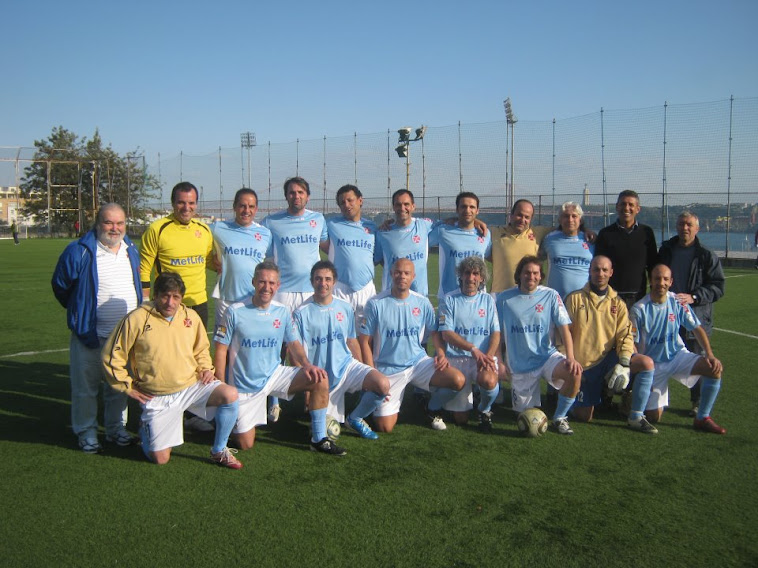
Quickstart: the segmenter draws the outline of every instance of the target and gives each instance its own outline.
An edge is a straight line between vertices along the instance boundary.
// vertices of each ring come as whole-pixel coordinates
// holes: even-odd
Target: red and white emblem
[[[541,304],[537,304],[535,308],[537,313],[542,313],[544,310],[544,306]]]
[[[260,241],[262,238],[261,234],[259,233],[255,233],[254,238],[258,241]]]
[[[529,233],[528,235],[528,239],[532,241],[536,240],[535,239],[535,237],[533,233]]]
[[[344,319],[344,314],[341,312],[337,312],[336,317],[337,321],[342,322]]]
[[[485,317],[486,313],[484,309],[482,308],[481,307],[478,311],[479,318],[480,317]]]
[[[614,305],[610,307],[610,311],[612,315],[616,315],[617,313],[617,306]]]
[[[412,239],[415,244],[419,244],[421,239],[420,240],[420,236],[416,235],[415,234],[412,238]]]
[[[484,237],[479,236],[478,238],[478,242],[480,243],[484,243]]]
[[[364,232],[367,234],[371,234],[370,229],[368,227],[364,227]]]
[[[671,322],[675,322],[675,315],[672,313],[671,312],[668,316],[669,321]]]
[[[582,246],[586,251],[587,249],[588,251],[589,247],[588,243],[584,242],[583,241]]]
[[[185,318],[183,322],[184,326],[187,327],[192,327],[192,320],[189,318]]]
[[[412,309],[412,313],[413,315],[418,317],[421,313],[421,311],[419,307],[415,307]]]
[[[195,237],[199,239],[200,238],[202,238],[202,234],[200,230],[196,230],[195,233]]]
[[[315,228],[317,225],[317,224],[316,220],[310,220],[309,225],[310,223],[310,226]]]
[[[279,329],[281,325],[281,321],[279,319],[275,319],[274,321],[273,319],[273,327]]]

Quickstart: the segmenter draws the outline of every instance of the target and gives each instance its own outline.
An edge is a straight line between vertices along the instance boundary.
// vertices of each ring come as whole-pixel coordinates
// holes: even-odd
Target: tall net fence
[[[713,102],[671,105],[629,110],[607,110],[568,119],[547,121],[498,122],[429,127],[422,139],[408,143],[408,159],[397,155],[398,135],[396,131],[279,143],[261,143],[250,147],[218,148],[203,155],[178,154],[145,156],[145,169],[159,180],[160,197],[142,204],[159,212],[169,209],[170,188],[181,179],[191,181],[201,189],[199,213],[208,219],[230,217],[233,193],[242,186],[252,187],[259,195],[260,216],[285,206],[282,183],[296,174],[308,180],[311,186],[310,207],[329,214],[337,212],[334,198],[339,187],[349,182],[357,185],[364,194],[366,215],[381,217],[391,211],[390,196],[395,189],[407,187],[415,194],[418,214],[435,217],[452,214],[456,193],[470,190],[481,196],[483,213],[491,222],[504,222],[513,199],[528,198],[536,204],[538,223],[554,224],[558,207],[567,199],[584,204],[589,224],[598,228],[613,218],[616,194],[625,189],[634,189],[643,196],[643,220],[665,236],[673,230],[676,214],[686,207],[697,211],[709,232],[747,234],[755,231],[758,196],[758,98],[733,98]],[[0,185],[18,185],[33,149],[0,149]],[[735,250],[725,235],[723,249]]]

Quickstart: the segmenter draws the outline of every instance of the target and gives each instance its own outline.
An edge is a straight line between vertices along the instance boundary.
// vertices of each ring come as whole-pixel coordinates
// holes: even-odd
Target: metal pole
[[[666,185],[666,139],[667,117],[667,100],[664,103],[664,114],[663,137],[663,167],[662,190],[661,225],[661,230],[660,243],[664,241],[666,235],[665,231],[668,219],[668,211]]]
[[[601,106],[600,112],[601,134],[601,159],[602,181],[602,188],[604,212],[604,225],[608,225],[609,222],[608,217],[609,212],[608,209],[607,196],[606,177],[604,159],[604,111]]]
[[[390,131],[388,128],[387,133],[387,188],[388,206],[391,211],[391,185],[390,162]]]
[[[552,122],[552,194],[551,217],[551,226],[555,227],[555,154],[555,128],[556,122],[555,117]]]
[[[223,218],[222,214],[223,206],[223,189],[222,170],[221,149],[220,145],[218,149],[219,169],[219,196],[218,215],[219,219]]]
[[[461,138],[461,123],[462,122],[458,121],[458,139],[459,161],[459,193],[463,191],[463,184],[462,165],[462,161]]]
[[[730,97],[730,109],[729,132],[728,161],[727,199],[727,219],[725,245],[725,258],[728,258],[729,254],[729,239],[731,224],[731,168],[732,164],[731,160],[732,146],[733,109],[733,104],[734,98],[732,94]]]
[[[425,153],[424,138],[421,138],[422,146],[422,201],[423,199],[422,206],[422,215],[426,218],[425,211],[426,178],[425,169]]]
[[[327,214],[327,195],[326,172],[326,142],[327,138],[324,134],[323,141],[323,212]]]
[[[52,215],[51,208],[52,205],[51,200],[51,163],[49,159],[47,162],[47,178],[48,200],[48,236],[51,236],[51,213]]]
[[[354,183],[357,187],[358,184],[357,177],[357,132],[354,131]]]
[[[511,125],[511,207],[515,199],[514,169],[515,140],[514,132],[515,130],[515,118]]]
[[[509,134],[510,122],[506,117],[506,159],[505,163],[506,181],[506,218],[507,216],[507,211],[510,210],[512,201],[510,192],[509,179],[509,173],[508,169],[509,163]],[[507,223],[507,217],[506,220]]]
[[[300,138],[296,139],[296,176],[299,176],[299,139]]]
[[[271,209],[271,144],[268,140],[268,203],[267,212],[270,213]]]

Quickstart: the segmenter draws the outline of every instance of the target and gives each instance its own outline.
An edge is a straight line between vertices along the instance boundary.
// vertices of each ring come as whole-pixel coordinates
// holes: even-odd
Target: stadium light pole
[[[406,184],[405,188],[409,190],[410,166],[410,143],[418,141],[423,141],[427,128],[426,126],[422,125],[420,127],[415,129],[415,138],[411,139],[410,136],[413,131],[412,127],[403,127],[398,130],[399,137],[398,141],[399,145],[394,149],[400,158],[406,158]],[[425,195],[421,197],[425,200]]]
[[[509,210],[513,205],[515,196],[514,191],[514,124],[518,121],[517,117],[513,114],[511,100],[509,96],[503,101],[506,117],[506,142],[507,144],[508,128],[510,128],[511,139],[510,164],[511,171],[510,174],[510,186],[508,186],[508,181],[506,181],[507,201],[507,206]],[[508,176],[507,168],[508,170],[508,153],[506,148],[506,179]]]
[[[241,147],[247,149],[248,167],[248,182],[247,186],[252,189],[251,180],[251,155],[250,157],[251,148],[257,145],[255,133],[249,132],[250,131],[241,133]]]

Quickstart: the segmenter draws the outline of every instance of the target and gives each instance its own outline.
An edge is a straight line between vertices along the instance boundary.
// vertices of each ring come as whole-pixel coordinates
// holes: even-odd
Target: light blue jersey
[[[649,294],[633,306],[630,315],[635,343],[640,345],[642,353],[652,358],[654,362],[667,362],[672,360],[685,346],[679,334],[680,325],[690,331],[702,324],[691,309],[687,306],[683,306],[677,301],[673,292],[668,292],[666,300],[663,304],[654,303]]]
[[[489,349],[491,333],[501,331],[493,298],[485,292],[478,292],[472,296],[468,296],[459,291],[445,295],[439,307],[439,316],[438,331],[453,331],[485,353]],[[471,353],[448,345],[446,353],[448,357],[471,357]]]
[[[416,276],[410,289],[424,296],[428,295],[427,261],[428,257],[428,238],[434,224],[430,219],[414,218],[408,226],[402,227],[395,225],[388,231],[380,231],[376,233],[375,262],[383,262],[382,290],[390,290],[392,285],[391,268],[395,261],[401,258],[406,258],[412,261],[414,265]]]
[[[272,250],[270,254],[281,270],[281,292],[312,292],[312,287],[310,281],[310,271],[313,265],[320,260],[319,245],[321,241],[327,240],[328,236],[325,219],[321,213],[305,209],[303,215],[295,216],[289,214],[286,209],[272,214],[263,219],[262,224],[272,232]]]
[[[429,236],[429,245],[439,245],[439,284],[438,297],[442,297],[459,289],[459,281],[456,269],[463,259],[470,256],[477,256],[485,258],[491,253],[491,235],[489,231],[483,238],[475,229],[463,229],[455,225],[448,225],[444,223],[437,223]]]
[[[421,343],[426,332],[436,331],[436,320],[433,307],[427,298],[413,291],[406,299],[398,299],[391,295],[391,289],[378,294],[367,302],[359,333],[373,337],[372,351],[375,367],[381,372],[388,375],[402,371],[412,366],[425,356],[426,352]]]
[[[330,242],[328,257],[338,269],[338,281],[345,284],[354,292],[363,289],[374,277],[374,258],[376,225],[371,221],[363,219],[356,222],[348,220],[341,216],[326,220]]]
[[[343,377],[345,371],[353,356],[347,345],[347,338],[356,338],[354,312],[349,304],[335,297],[329,305],[317,304],[311,296],[294,312],[294,319],[310,362],[326,370],[328,374],[330,391],[335,388]]]
[[[540,368],[557,350],[552,340],[554,326],[569,325],[571,321],[558,293],[553,289],[539,285],[532,294],[522,293],[517,286],[504,291],[497,295],[496,304],[502,334],[505,340],[508,367],[514,373],[526,373]]]
[[[219,221],[211,226],[214,240],[214,247],[217,258],[222,260],[223,266],[219,283],[221,299],[227,302],[235,302],[242,301],[252,296],[254,292],[252,280],[255,267],[264,260],[271,243],[271,233],[266,227],[254,222],[249,227],[243,227],[233,221]]]
[[[242,393],[255,393],[262,389],[281,362],[280,355],[283,342],[301,341],[288,307],[273,301],[266,310],[253,306],[251,299],[244,302],[233,304],[227,311],[225,324],[217,325],[214,340],[221,344],[228,346],[228,359],[226,371],[226,379],[233,378],[232,384]]]
[[[589,271],[594,252],[594,245],[588,243],[583,233],[576,236],[567,236],[561,231],[553,231],[543,239],[542,246],[547,256],[549,264],[548,286],[558,291],[562,298],[566,298],[568,294],[583,287],[589,279]]]

